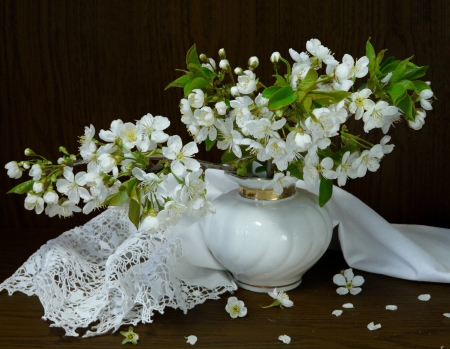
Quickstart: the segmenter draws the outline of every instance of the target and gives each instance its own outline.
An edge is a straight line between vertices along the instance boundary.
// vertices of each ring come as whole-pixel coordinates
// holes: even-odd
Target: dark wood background
[[[251,55],[259,56],[261,62],[257,72],[263,82],[272,83],[270,54],[277,50],[286,58],[290,47],[304,52],[306,40],[318,38],[335,53],[339,61],[346,52],[357,58],[365,54],[365,43],[369,36],[376,50],[388,48],[388,54],[402,59],[414,55],[413,63],[431,66],[426,76],[439,100],[433,104],[434,110],[428,113],[424,128],[419,131],[410,130],[404,121],[390,131],[395,148],[382,162],[380,170],[350,183],[346,188],[392,223],[421,224],[450,228],[450,192],[447,178],[450,171],[448,156],[450,123],[449,118],[449,34],[450,2],[446,0],[300,1],[198,1],[137,0],[129,1],[86,1],[1,0],[0,5],[0,134],[1,192],[5,193],[19,182],[8,178],[3,167],[8,161],[24,159],[23,151],[27,146],[50,159],[58,158],[58,147],[63,144],[74,153],[77,148],[77,137],[83,134],[85,125],[94,124],[97,130],[108,129],[112,120],[134,121],[147,113],[171,118],[171,134],[180,133],[186,141],[188,136],[181,122],[178,105],[183,93],[175,88],[164,92],[164,87],[179,75],[175,68],[184,68],[185,53],[194,42],[199,51],[216,58],[218,49],[224,47],[232,66],[244,66]],[[17,228],[43,228],[51,226],[64,230],[83,223],[90,218],[82,215],[68,219],[51,219],[26,211],[23,206],[24,196],[4,195],[0,201],[0,219],[2,227]],[[203,159],[218,160],[218,153],[200,153]],[[382,135],[376,134],[372,140],[380,139]]]

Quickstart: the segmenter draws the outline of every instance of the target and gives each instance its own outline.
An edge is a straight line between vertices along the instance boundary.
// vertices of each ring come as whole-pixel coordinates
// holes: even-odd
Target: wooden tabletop
[[[211,300],[197,306],[185,315],[179,310],[169,309],[163,314],[155,314],[153,324],[140,324],[133,329],[140,335],[139,348],[169,348],[190,347],[185,338],[192,334],[199,338],[194,347],[207,348],[281,348],[286,346],[277,338],[284,333],[292,338],[289,348],[371,348],[375,349],[386,348],[450,348],[450,318],[444,317],[442,313],[450,313],[450,285],[446,284],[413,282],[355,270],[355,275],[362,275],[365,279],[362,292],[356,296],[338,296],[335,291],[337,286],[332,283],[332,276],[348,266],[340,252],[329,250],[324,256],[304,277],[302,285],[288,293],[294,304],[293,308],[283,309],[277,308],[263,309],[259,306],[270,304],[272,299],[266,294],[259,294],[240,289],[233,295],[244,302],[249,311],[246,317],[233,320],[224,309],[230,294],[224,294],[220,300]],[[16,293],[11,297],[4,290],[0,295],[0,348],[108,348],[135,347],[131,344],[122,347],[123,336],[118,332],[92,338],[66,337],[63,329],[50,327],[51,322],[41,320],[43,310],[38,298]],[[2,281],[13,273],[39,246],[60,233],[54,229],[36,230],[1,230],[2,242],[0,246],[0,277]],[[370,322],[380,323],[382,328],[373,332],[366,327]],[[418,300],[420,294],[431,294],[431,299],[426,302]],[[344,313],[337,318],[331,314],[335,309],[342,309]],[[398,305],[398,311],[387,311],[385,305]],[[343,303],[353,303],[354,309],[343,309]],[[124,326],[119,330],[126,330],[129,326]]]

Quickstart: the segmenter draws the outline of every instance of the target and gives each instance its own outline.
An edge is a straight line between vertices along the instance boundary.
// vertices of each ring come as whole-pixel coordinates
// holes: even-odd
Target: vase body
[[[318,197],[294,186],[284,190],[281,196],[274,195],[273,190],[261,190],[266,180],[237,180],[240,185],[239,190],[233,190],[219,197],[213,202],[216,209],[216,214],[209,215],[202,221],[202,228],[206,243],[214,257],[233,275],[239,287],[258,292],[267,292],[277,288],[287,291],[296,287],[300,284],[304,273],[324,254],[330,242],[332,234],[332,220],[327,209],[318,207]]]

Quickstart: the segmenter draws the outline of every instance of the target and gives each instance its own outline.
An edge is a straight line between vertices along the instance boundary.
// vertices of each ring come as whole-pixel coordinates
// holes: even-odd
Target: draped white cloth
[[[6,289],[10,295],[16,291],[38,296],[45,310],[43,318],[53,321],[52,326],[65,328],[67,335],[78,336],[77,329],[84,328],[97,321],[83,336],[87,337],[117,330],[121,325],[152,322],[153,311],[163,313],[166,306],[186,311],[208,299],[217,299],[223,292],[231,292],[237,288],[233,278],[210,253],[204,241],[198,218],[187,217],[175,227],[163,233],[152,235],[138,231],[119,209],[110,208],[93,219],[82,227],[75,228],[48,242],[35,253],[9,278],[0,285],[0,291]],[[327,205],[335,224],[339,224],[339,240],[346,262],[353,268],[410,280],[450,283],[450,230],[423,226],[391,225],[355,197],[338,187],[334,187],[333,197]],[[207,170],[208,200],[237,188],[237,184],[230,180],[221,171]],[[298,186],[308,190],[304,182],[298,182]]]

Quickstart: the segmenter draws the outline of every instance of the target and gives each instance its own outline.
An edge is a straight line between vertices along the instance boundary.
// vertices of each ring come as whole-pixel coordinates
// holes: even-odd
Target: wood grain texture
[[[164,314],[156,313],[151,324],[140,324],[134,328],[140,337],[139,348],[178,348],[187,346],[185,337],[195,335],[199,338],[194,348],[280,348],[284,346],[277,338],[285,333],[293,339],[288,348],[322,349],[326,348],[341,349],[437,349],[450,347],[450,318],[443,317],[443,313],[450,312],[449,285],[407,281],[355,270],[355,275],[361,275],[366,279],[358,296],[338,296],[335,291],[337,286],[332,283],[332,276],[347,266],[340,252],[329,250],[315,266],[305,274],[302,284],[296,289],[289,292],[289,296],[294,302],[294,307],[287,309],[261,309],[259,305],[269,305],[272,299],[266,294],[259,294],[240,289],[232,295],[244,301],[248,311],[247,317],[232,320],[224,309],[231,294],[225,294],[218,300],[207,301],[184,314],[180,310],[166,309]],[[73,348],[119,348],[123,337],[118,332],[92,338],[66,337],[63,329],[48,327],[52,322],[40,320],[44,310],[37,297],[29,297],[20,293],[9,296],[5,290],[0,295],[0,347],[5,348]],[[7,278],[45,241],[58,233],[58,229],[7,229],[5,233],[17,235],[15,244],[22,248],[14,250],[4,244],[0,246],[1,263],[0,280]],[[332,312],[348,302],[353,303],[355,309],[344,309],[340,317],[333,316]],[[371,332],[366,327],[370,322],[381,323],[381,329]],[[417,297],[427,292],[432,298],[427,302],[418,301]],[[387,304],[398,305],[398,311],[385,311]],[[127,330],[129,326],[122,326],[119,330]],[[81,336],[85,331],[79,330]]]
[[[289,47],[303,52],[306,40],[316,37],[335,52],[338,60],[347,52],[356,57],[363,55],[366,40],[370,36],[377,51],[387,47],[389,54],[401,59],[415,54],[413,61],[419,65],[431,65],[427,75],[438,98],[421,131],[411,131],[405,123],[397,124],[391,132],[395,150],[385,158],[379,171],[352,182],[345,188],[366,203],[392,223],[422,224],[450,228],[450,191],[447,178],[450,168],[448,158],[449,102],[448,55],[450,4],[447,0],[393,0],[337,1],[318,2],[272,0],[268,1],[227,1],[137,0],[131,1],[65,0],[57,1],[3,0],[0,4],[0,71],[1,163],[23,159],[23,149],[29,147],[48,158],[57,159],[60,144],[76,153],[77,138],[91,122],[99,130],[108,128],[113,119],[133,121],[148,113],[170,117],[172,124],[170,130],[172,134],[179,133],[187,141],[188,136],[177,109],[182,92],[174,88],[164,92],[164,87],[179,75],[174,68],[184,68],[185,51],[195,42],[199,51],[216,58],[217,49],[224,47],[232,65],[245,66],[248,56],[257,55],[261,62],[257,72],[262,81],[271,82],[272,67],[268,59],[274,50],[287,57]],[[4,227],[57,227],[66,230],[91,218],[82,216],[61,220],[38,216],[23,209],[24,197],[9,195],[0,199],[0,219]],[[3,194],[18,182],[6,177],[6,170],[0,172],[1,187]],[[219,152],[203,152],[199,155],[204,159],[219,161]],[[379,140],[382,134],[374,134],[370,139]]]

